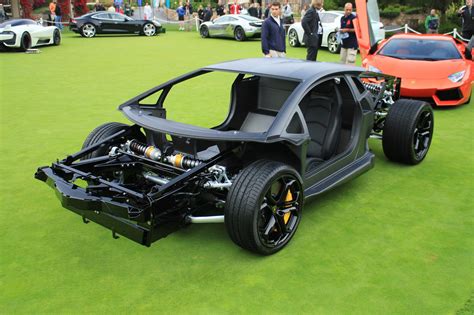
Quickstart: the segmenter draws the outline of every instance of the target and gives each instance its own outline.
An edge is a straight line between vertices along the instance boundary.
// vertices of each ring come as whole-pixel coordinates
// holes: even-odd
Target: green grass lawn
[[[232,40],[202,39],[195,33],[169,32],[156,38],[111,36],[85,39],[76,34],[66,33],[60,47],[43,47],[40,54],[8,53],[0,55],[0,306],[0,313],[169,313],[362,314],[472,314],[474,310],[474,182],[474,103],[456,108],[435,110],[435,134],[430,152],[422,164],[415,167],[402,166],[387,161],[378,142],[369,143],[376,154],[376,167],[371,171],[307,204],[299,230],[289,245],[282,251],[270,257],[256,256],[234,245],[226,234],[224,225],[194,225],[170,235],[147,248],[121,237],[113,241],[110,231],[94,223],[84,225],[79,216],[62,208],[51,189],[32,177],[37,168],[79,150],[87,134],[98,125],[110,121],[127,122],[116,108],[121,103],[156,85],[181,74],[212,63],[246,57],[261,57],[259,41],[238,42]],[[206,86],[191,88],[176,99],[178,104],[196,114],[190,118],[196,123],[205,123],[223,110],[213,106],[227,88],[217,79],[211,79]],[[288,57],[305,58],[305,48],[288,48]],[[322,50],[320,60],[337,61],[339,57]]]

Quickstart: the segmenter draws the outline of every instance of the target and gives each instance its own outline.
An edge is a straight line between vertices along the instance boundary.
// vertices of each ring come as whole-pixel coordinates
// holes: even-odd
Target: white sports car
[[[323,38],[321,46],[328,48],[329,52],[334,53],[339,53],[340,45],[337,41],[336,32],[337,34],[336,28],[340,28],[340,22],[341,18],[344,14],[344,11],[325,11],[320,13],[319,13],[323,29]],[[297,47],[305,44],[303,40],[304,30],[299,22],[291,25],[288,31],[288,38],[289,44],[293,47]],[[372,21],[373,28],[376,32],[375,36],[377,40],[381,40],[385,38],[385,32],[384,25],[378,21]]]
[[[7,20],[0,24],[0,50],[4,50],[6,48],[18,48],[21,50],[25,51],[30,48],[45,45],[59,45],[61,41],[61,33],[56,26],[43,26],[30,19],[15,19],[13,20]]]

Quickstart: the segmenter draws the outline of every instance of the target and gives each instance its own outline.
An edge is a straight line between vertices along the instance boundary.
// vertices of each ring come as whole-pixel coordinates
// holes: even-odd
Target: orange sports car
[[[362,58],[362,66],[372,72],[380,72],[401,78],[401,95],[406,98],[420,99],[438,106],[452,106],[464,104],[470,100],[472,86],[474,79],[472,52],[463,42],[447,35],[429,34],[396,34],[387,39],[377,43],[374,38],[369,20],[379,20],[379,12],[376,0],[356,0],[358,19],[354,22]]]

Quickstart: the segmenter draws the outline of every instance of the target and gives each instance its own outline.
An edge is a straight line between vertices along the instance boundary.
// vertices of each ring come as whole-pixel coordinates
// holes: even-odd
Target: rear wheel
[[[401,163],[413,165],[420,163],[427,155],[431,142],[433,136],[434,120],[433,110],[428,103],[415,100],[402,99],[395,102],[390,109],[385,122],[382,141],[384,153],[390,160]]]
[[[300,45],[300,43],[298,37],[297,31],[295,29],[291,29],[288,34],[288,37],[290,46],[295,47],[299,47]]]
[[[225,225],[231,239],[238,245],[247,250],[264,255],[269,255],[278,251],[288,244],[295,232],[300,222],[303,204],[303,193],[300,176],[293,168],[283,163],[266,160],[259,160],[245,168],[237,177],[228,193],[225,212]]]
[[[143,27],[142,32],[145,36],[152,36],[156,35],[156,26],[154,24],[150,23],[145,23]]]
[[[340,44],[337,43],[337,40],[336,33],[333,32],[328,35],[327,43],[328,45],[328,49],[330,53],[336,54],[340,52]]]
[[[55,29],[53,35],[53,44],[56,46],[60,45],[61,39],[61,35],[59,30],[57,29]]]
[[[25,32],[22,35],[20,43],[20,50],[25,51],[31,48],[31,37],[29,33]]]
[[[129,128],[130,126],[120,123],[114,122],[110,122],[104,124],[97,127],[88,135],[83,144],[82,149],[84,149],[90,146],[98,143],[120,131]],[[90,153],[86,155],[82,158],[83,160],[97,157],[105,155],[109,152],[112,146],[110,145],[101,147]],[[135,139],[136,139],[142,142],[146,140],[142,133],[135,135]]]
[[[234,33],[234,38],[238,41],[242,41],[246,40],[246,36],[244,31],[242,27],[239,26],[235,28]]]
[[[89,23],[85,23],[81,28],[81,35],[85,36],[83,37],[91,38],[95,36],[96,34],[96,28],[93,24]]]
[[[200,34],[202,38],[208,38],[209,36],[209,30],[207,26],[206,25],[202,25],[204,26],[201,26],[200,30]]]

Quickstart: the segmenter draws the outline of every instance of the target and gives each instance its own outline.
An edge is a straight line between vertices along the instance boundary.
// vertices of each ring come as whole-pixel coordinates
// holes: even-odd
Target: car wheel
[[[288,35],[288,38],[290,46],[295,47],[299,47],[300,45],[299,38],[298,40],[298,35],[295,29],[291,29]]]
[[[227,197],[225,212],[225,225],[231,239],[238,245],[247,250],[264,255],[270,255],[280,250],[287,245],[295,233],[301,219],[303,203],[303,192],[300,175],[291,167],[283,163],[266,160],[258,160],[242,170],[231,187]]]
[[[200,30],[200,34],[202,38],[208,38],[209,36],[209,30],[207,26],[203,25],[204,26],[201,26]]]
[[[243,41],[246,40],[246,36],[244,31],[242,27],[239,26],[235,28],[234,32],[234,36],[235,40],[239,41]]]
[[[83,144],[82,149],[84,149],[99,142],[100,142],[116,133],[129,127],[128,125],[120,123],[114,122],[110,122],[101,125],[97,127],[88,135]],[[110,151],[111,146],[103,146],[90,153],[86,155],[82,158],[83,160],[97,157],[105,155]],[[135,135],[135,139],[140,140],[138,141],[142,142],[146,141],[144,135],[140,133],[140,134]]]
[[[20,50],[25,51],[31,48],[31,37],[29,33],[25,32],[22,35],[20,42]]]
[[[2,43],[0,43],[0,52],[4,52],[7,51],[7,47]]]
[[[428,152],[433,137],[434,119],[433,110],[429,104],[425,102],[414,100],[402,99],[395,102],[390,108],[385,121],[382,140],[383,148],[384,152],[388,159],[397,162],[412,165],[420,163],[425,157]]]
[[[336,54],[340,52],[340,45],[337,41],[336,33],[333,32],[328,35],[327,43],[328,45],[328,49],[330,53]]]
[[[85,36],[83,37],[91,38],[95,36],[96,34],[96,28],[93,24],[89,23],[85,23],[81,28],[81,35]]]
[[[53,44],[57,46],[60,45],[61,39],[61,35],[59,30],[57,29],[55,29],[53,35]]]
[[[156,35],[156,26],[154,24],[150,23],[145,23],[143,27],[142,32],[145,36],[152,36]]]

